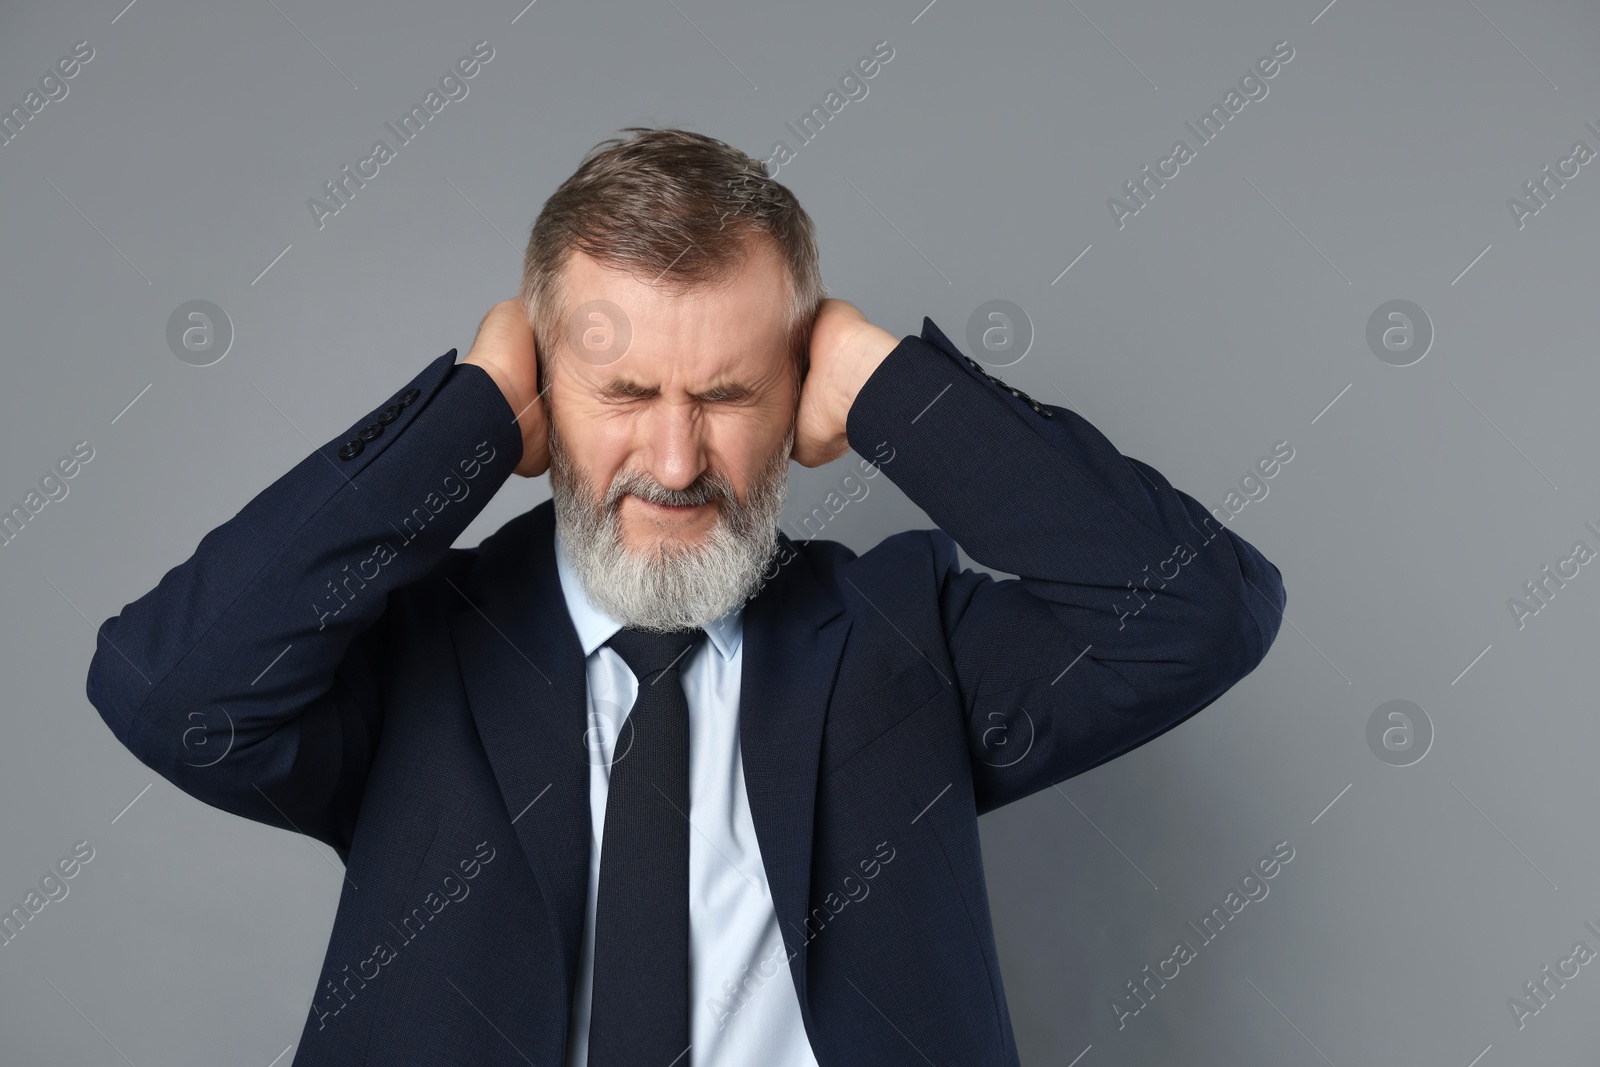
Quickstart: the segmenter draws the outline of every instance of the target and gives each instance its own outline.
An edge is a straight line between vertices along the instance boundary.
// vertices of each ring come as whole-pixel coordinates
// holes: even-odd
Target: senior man
[[[544,205],[528,242],[521,295],[490,310],[466,359],[452,349],[204,537],[191,557],[101,627],[87,692],[108,725],[138,758],[206,804],[327,842],[347,864],[347,878],[295,1064],[567,1064],[573,1067],[1017,1064],[987,903],[976,817],[1141,746],[1206,707],[1258,664],[1276,636],[1286,596],[1277,568],[1149,465],[1124,455],[1076,412],[1037,401],[985,372],[926,318],[920,335],[894,336],[824,293],[811,221],[793,195],[744,152],[687,130],[631,130],[598,145]],[[856,449],[862,475],[887,475],[939,528],[894,534],[866,552],[779,531],[789,460],[818,467]],[[503,481],[550,472],[551,496],[471,549],[451,546]],[[981,564],[1017,578],[1001,580],[960,567],[957,544]]]

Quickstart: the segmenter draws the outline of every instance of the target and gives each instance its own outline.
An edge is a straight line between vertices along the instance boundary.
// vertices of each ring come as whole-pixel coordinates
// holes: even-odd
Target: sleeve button
[[[365,442],[371,441],[380,435],[382,431],[382,425],[378,423],[372,423],[359,430],[356,436],[358,440]]]
[[[421,392],[419,388],[413,386],[404,391],[396,400],[402,407],[407,406],[414,401],[420,396]]]
[[[394,421],[400,414],[403,409],[400,404],[394,403],[385,408],[376,416],[376,420],[379,424],[386,425]]]
[[[364,448],[364,443],[361,439],[357,438],[349,441],[342,445],[337,453],[340,459],[347,461],[354,458],[360,454]]]

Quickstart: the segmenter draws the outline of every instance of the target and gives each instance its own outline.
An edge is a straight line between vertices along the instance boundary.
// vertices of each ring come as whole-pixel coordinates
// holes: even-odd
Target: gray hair
[[[788,342],[797,391],[805,376],[812,323],[827,290],[821,279],[813,222],[791,190],[768,175],[762,162],[714,138],[682,129],[630,127],[596,145],[544,205],[531,230],[525,254],[520,299],[538,339],[559,339],[566,300],[562,271],[573,249],[580,250],[603,265],[649,276],[675,294],[724,280],[744,263],[752,238],[770,240],[785,260],[789,293]],[[540,342],[540,381],[547,381],[547,341]]]

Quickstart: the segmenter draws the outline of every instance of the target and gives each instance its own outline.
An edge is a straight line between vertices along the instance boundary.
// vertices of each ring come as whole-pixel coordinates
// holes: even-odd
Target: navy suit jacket
[[[1017,1065],[985,888],[976,817],[1141,746],[1198,712],[1256,666],[1276,636],[1286,599],[1278,568],[1150,466],[1124,455],[1077,413],[1038,402],[983,372],[925,318],[921,336],[905,336],[860,391],[847,420],[848,439],[940,527],[894,534],[861,556],[834,541],[779,539],[765,586],[745,607],[739,738],[748,797],[808,1036],[820,1065]],[[195,553],[100,628],[86,692],[115,736],[146,765],[206,804],[327,842],[346,863],[346,879],[296,1066],[562,1064],[580,950],[591,837],[584,659],[556,576],[549,502],[513,519],[473,550],[450,547],[521,459],[514,413],[487,374],[450,351],[429,363],[398,395],[306,458],[200,541]],[[736,998],[788,976],[740,975]],[[976,561],[1013,579],[962,569],[957,543]]]

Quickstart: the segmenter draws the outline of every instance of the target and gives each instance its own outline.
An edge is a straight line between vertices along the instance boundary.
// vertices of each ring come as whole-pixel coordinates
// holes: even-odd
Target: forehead
[[[573,365],[591,379],[624,376],[637,379],[670,369],[692,377],[771,371],[788,358],[789,291],[784,260],[769,242],[748,242],[743,262],[721,280],[687,289],[654,284],[655,279],[604,265],[579,250],[572,251],[562,274],[565,292],[565,353],[578,355]],[[623,342],[627,345],[621,358],[609,358],[606,346]]]

